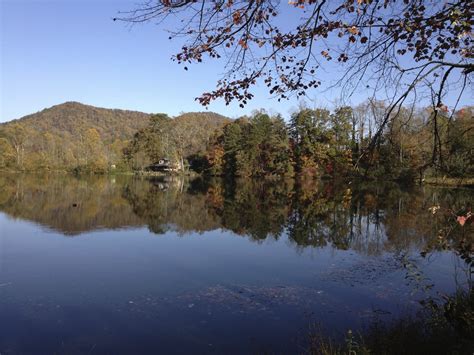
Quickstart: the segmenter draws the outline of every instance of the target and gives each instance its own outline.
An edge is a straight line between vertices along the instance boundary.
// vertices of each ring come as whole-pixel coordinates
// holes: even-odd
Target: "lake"
[[[308,334],[316,329],[327,336],[342,340],[349,329],[362,333],[375,323],[388,324],[408,315],[416,315],[423,307],[421,301],[452,294],[470,283],[470,270],[461,253],[450,247],[462,238],[472,237],[473,226],[450,224],[449,235],[440,245],[439,232],[447,227],[444,219],[429,208],[435,206],[452,211],[470,208],[474,200],[474,190],[420,187],[405,188],[391,183],[278,182],[194,180],[175,178],[151,179],[121,176],[83,177],[52,175],[12,175],[0,175],[0,354],[35,353],[99,354],[144,353],[304,353],[308,347]]]

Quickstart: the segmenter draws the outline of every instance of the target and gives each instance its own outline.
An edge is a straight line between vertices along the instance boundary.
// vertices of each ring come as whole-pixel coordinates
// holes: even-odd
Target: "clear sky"
[[[7,121],[67,101],[76,101],[101,107],[131,109],[147,112],[165,112],[174,116],[183,111],[204,111],[203,107],[193,100],[203,92],[213,89],[217,80],[223,72],[223,67],[215,62],[190,67],[189,72],[169,59],[179,47],[177,42],[170,42],[167,35],[162,29],[151,23],[132,27],[111,20],[119,10],[128,10],[134,7],[135,1],[82,0],[1,0],[1,103],[0,121]],[[270,97],[263,88],[255,90],[256,98],[242,111],[237,105],[227,106],[221,101],[211,105],[208,109],[234,117],[260,107],[286,113],[298,104],[294,101],[280,103]]]
[[[1,25],[0,122],[20,117],[66,101],[76,101],[100,107],[129,109],[147,112],[164,112],[174,116],[182,112],[205,110],[193,99],[203,92],[212,90],[224,71],[222,63],[214,61],[190,67],[189,72],[169,59],[179,48],[179,43],[170,41],[163,29],[151,23],[139,25],[132,28],[126,24],[112,21],[117,12],[133,9],[138,0],[0,0]],[[270,97],[264,87],[253,89],[255,97],[243,111],[236,105],[227,106],[221,101],[212,104],[208,109],[235,118],[259,108],[280,112],[285,116],[297,107],[298,101],[292,100],[280,103]],[[337,98],[337,93],[314,91],[309,104],[330,107]],[[319,75],[321,80],[335,78],[334,73],[325,72]],[[358,92],[351,103],[361,102],[363,93]],[[291,21],[287,16],[283,21]]]

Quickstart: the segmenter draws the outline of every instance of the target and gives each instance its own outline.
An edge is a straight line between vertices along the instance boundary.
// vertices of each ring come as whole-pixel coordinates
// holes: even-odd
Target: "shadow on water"
[[[327,324],[321,324],[321,331],[310,331],[310,336],[304,337],[305,331],[298,331],[303,339],[287,349],[313,353],[415,353],[415,344],[425,344],[417,350],[440,352],[466,350],[463,340],[472,345],[473,336],[472,251],[474,229],[471,219],[461,227],[456,216],[466,215],[472,208],[474,192],[467,189],[407,188],[392,184],[309,181],[296,184],[293,180],[271,182],[254,180],[227,181],[196,179],[190,181],[179,177],[153,178],[153,179],[118,176],[91,177],[0,175],[0,211],[12,219],[31,221],[47,230],[67,236],[79,236],[93,231],[137,230],[146,227],[152,235],[168,236],[171,233],[181,238],[192,238],[205,233],[230,233],[235,238],[240,236],[259,244],[282,242],[300,255],[311,255],[312,251],[325,250],[329,256],[334,252],[346,253],[318,273],[322,285],[334,283],[334,295],[347,287],[357,289],[361,297],[367,292],[377,297],[397,298],[389,277],[402,270],[401,281],[413,292],[421,295],[415,300],[422,305],[405,318],[380,316],[384,311],[372,310],[376,317],[361,332],[352,334],[344,339],[330,340],[333,329],[339,333],[347,330],[342,315],[330,331],[325,330]],[[291,307],[310,309],[317,299],[319,306],[336,302],[313,286],[295,285],[289,276],[285,285],[256,285],[209,282],[198,290],[177,295],[174,307],[181,302],[185,307],[206,304],[208,308],[221,307],[222,315],[275,312],[271,317],[282,317]],[[437,276],[433,264],[445,263],[446,255],[453,255],[463,276],[454,282],[454,287],[445,285],[440,291],[436,283],[453,285]],[[158,301],[148,297],[144,303],[167,308],[164,297]],[[351,308],[341,295],[342,307]]]

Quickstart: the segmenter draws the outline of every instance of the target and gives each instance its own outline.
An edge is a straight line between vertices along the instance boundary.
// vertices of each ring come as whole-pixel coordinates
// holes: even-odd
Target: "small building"
[[[146,168],[146,170],[151,171],[155,171],[159,172],[160,171],[164,172],[175,171],[177,170],[173,163],[167,158],[163,158],[161,159],[160,159],[156,162],[150,165]]]

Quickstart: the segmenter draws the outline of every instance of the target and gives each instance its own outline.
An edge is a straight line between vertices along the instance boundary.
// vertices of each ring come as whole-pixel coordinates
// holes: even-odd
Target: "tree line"
[[[98,109],[78,104],[65,104],[73,107],[48,109],[38,115],[0,125],[0,170],[47,171],[62,170],[80,173],[105,173],[113,171],[144,171],[160,159],[167,158],[181,171],[193,171],[210,176],[279,178],[294,177],[310,178],[360,176],[408,181],[421,180],[424,176],[440,175],[459,178],[474,176],[474,131],[473,106],[454,111],[402,107],[381,132],[379,128],[385,118],[387,107],[384,102],[369,100],[356,106],[343,106],[333,109],[301,107],[285,120],[280,114],[269,114],[262,110],[233,120],[214,113],[190,113],[171,118],[165,114],[148,115],[117,110]],[[371,145],[375,134],[381,134],[376,145]]]
[[[455,112],[451,115],[447,112],[434,112],[430,109],[412,109],[402,108],[382,132],[377,145],[371,148],[373,137],[383,117],[386,108],[383,102],[373,102],[369,101],[355,107],[345,106],[331,111],[319,108],[315,109],[303,108],[293,114],[287,124],[279,115],[270,115],[262,111],[251,116],[238,119],[228,124],[219,132],[215,134],[209,145],[205,158],[206,165],[203,170],[211,175],[239,176],[246,177],[270,176],[331,177],[357,175],[388,178],[395,180],[414,181],[422,178],[427,174],[443,174],[453,177],[465,177],[474,175],[474,122],[472,118],[472,107],[467,107]],[[433,116],[437,114],[437,138],[433,132]]]

